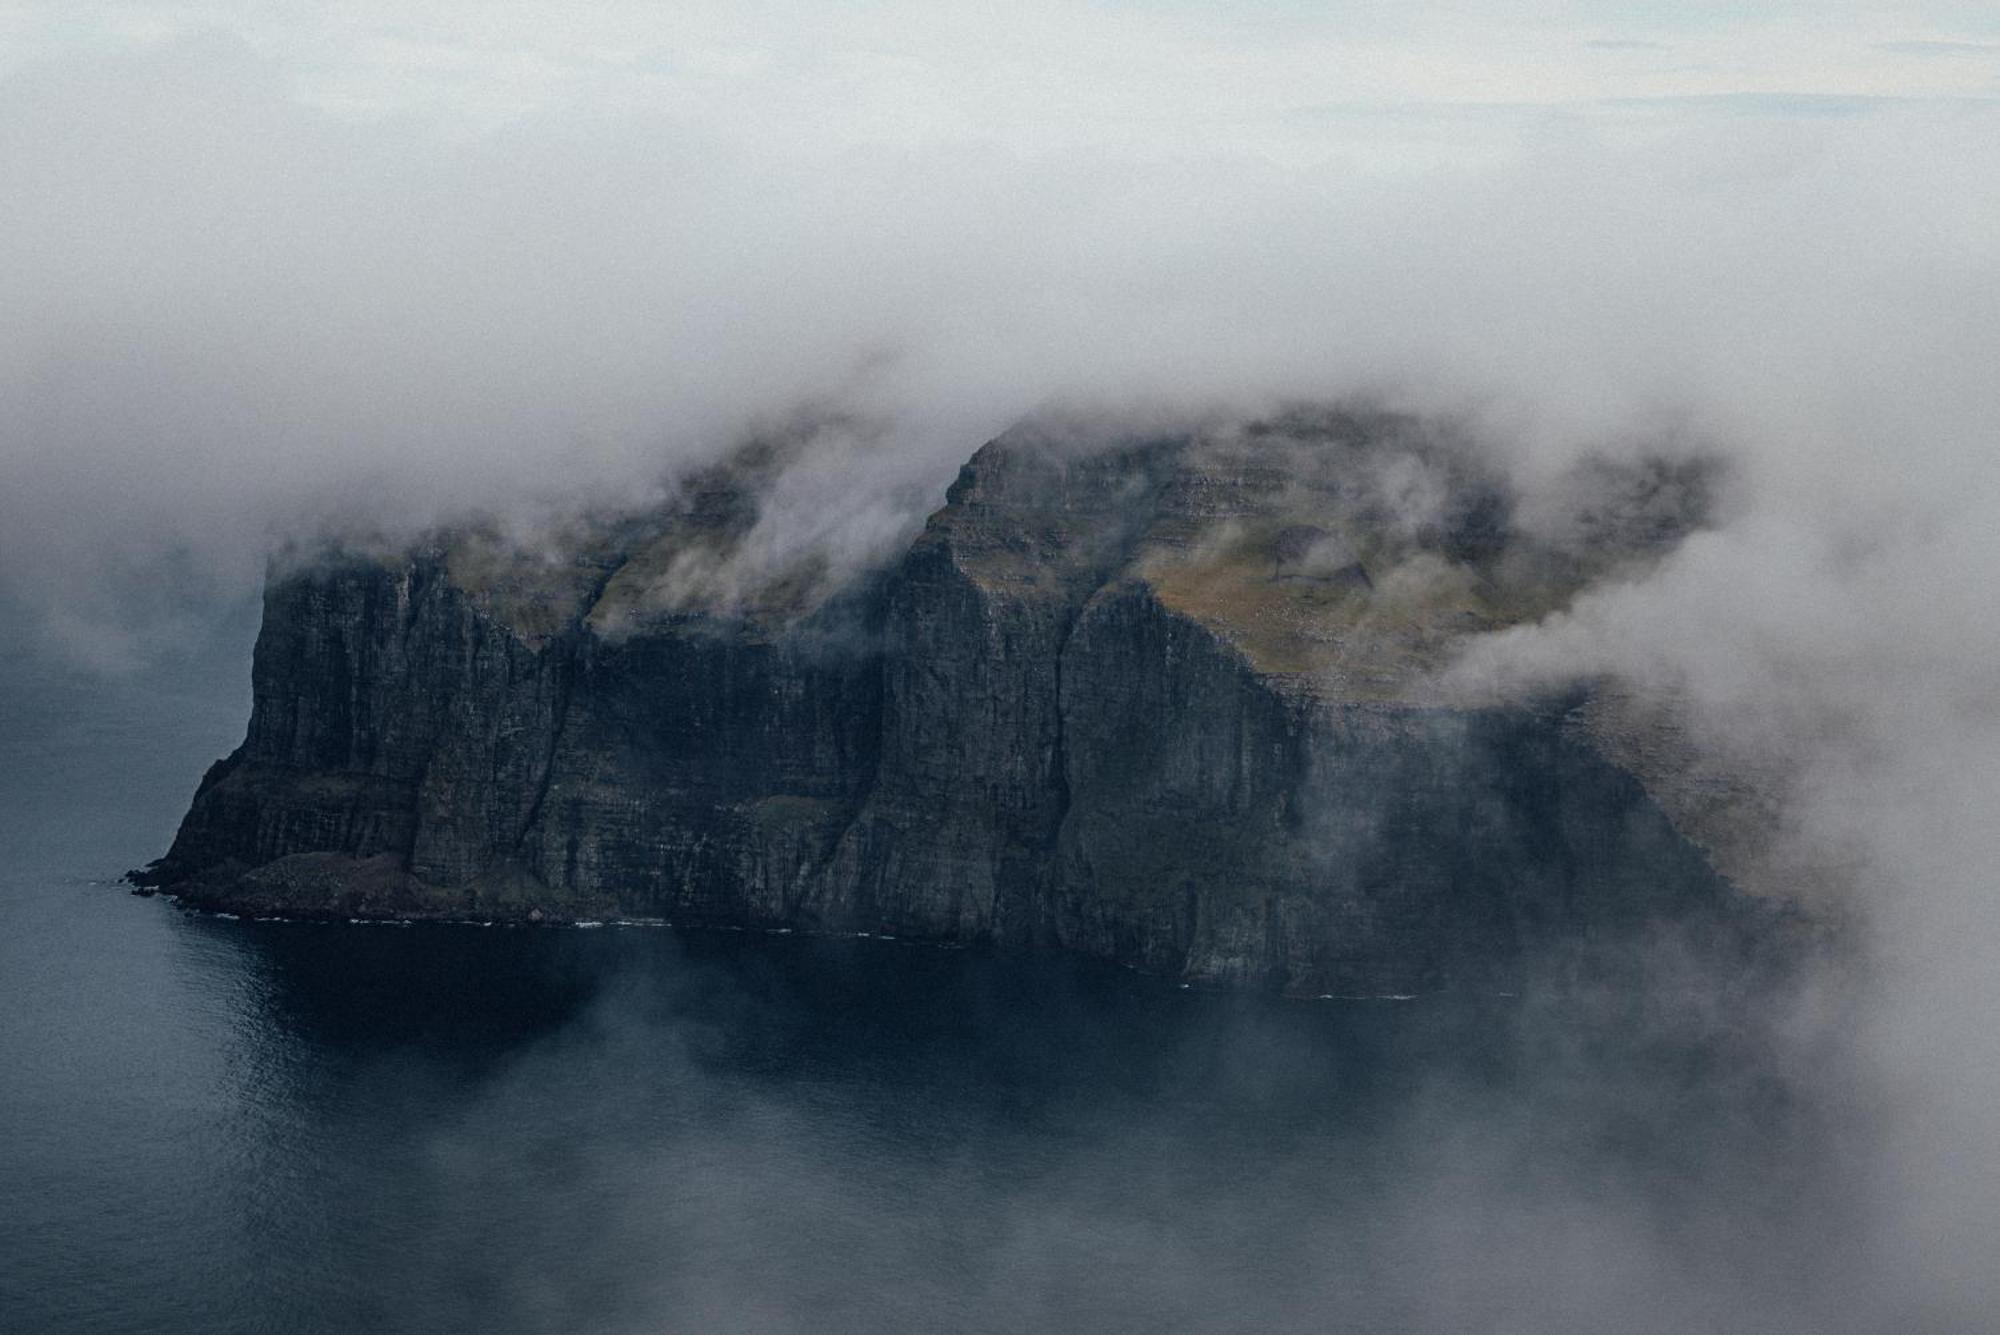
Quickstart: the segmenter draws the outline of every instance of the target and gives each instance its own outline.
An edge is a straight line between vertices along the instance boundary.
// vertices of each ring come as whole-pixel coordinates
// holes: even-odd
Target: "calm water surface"
[[[161,851],[198,773],[242,725],[235,702],[143,684],[107,693],[44,683],[0,715],[7,773],[0,798],[0,1330],[26,1332],[1810,1329],[1840,1255],[1839,1200],[1814,1112],[1762,1074],[1729,1024],[1654,1030],[1565,1004],[1491,998],[1307,1005],[1197,995],[1113,969],[867,942],[609,928],[594,931],[246,923],[192,916],[105,882]]]

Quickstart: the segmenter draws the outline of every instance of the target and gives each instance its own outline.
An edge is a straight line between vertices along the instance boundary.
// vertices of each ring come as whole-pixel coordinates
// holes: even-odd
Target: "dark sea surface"
[[[888,942],[609,927],[595,930],[256,923],[201,917],[124,893],[116,874],[160,854],[203,766],[237,740],[246,702],[203,669],[105,686],[15,667],[0,727],[0,1332],[1278,1331],[1823,1330],[1859,1259],[1833,1113],[1780,1061],[1759,1028],[1687,978],[1638,999],[1585,994],[1298,1003],[1187,992],[1162,981],[1072,961],[1009,959]]]

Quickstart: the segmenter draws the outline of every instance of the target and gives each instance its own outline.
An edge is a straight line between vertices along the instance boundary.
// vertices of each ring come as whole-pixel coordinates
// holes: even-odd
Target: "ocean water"
[[[231,745],[243,722],[241,694],[197,675],[108,686],[40,677],[8,693],[0,801],[0,1329],[8,1332],[1297,1331],[1817,1330],[1835,1327],[1865,1266],[1835,1109],[1699,979],[1670,973],[1644,997],[1546,994],[1307,1004],[1199,994],[1108,967],[857,940],[609,927],[593,930],[253,923],[198,916],[124,893],[114,876],[160,853],[203,765]]]

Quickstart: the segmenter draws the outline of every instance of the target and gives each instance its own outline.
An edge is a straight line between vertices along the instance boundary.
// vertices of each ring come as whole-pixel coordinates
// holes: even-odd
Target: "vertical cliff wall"
[[[487,535],[458,535],[390,558],[334,557],[273,574],[255,660],[255,713],[244,746],[210,770],[168,855],[141,877],[197,902],[252,912],[567,920],[619,915],[1068,948],[1196,981],[1307,993],[1412,990],[1488,975],[1552,940],[1731,903],[1735,893],[1634,778],[1566,720],[1579,701],[1474,709],[1438,697],[1429,683],[1462,637],[1558,606],[1591,579],[1662,546],[1661,495],[1685,509],[1687,479],[1657,472],[1593,490],[1591,504],[1644,518],[1570,542],[1513,532],[1503,491],[1416,423],[1332,415],[1273,426],[1102,441],[1046,424],[1021,427],[977,453],[898,564],[836,590],[783,570],[751,588],[719,577],[752,523],[769,455],[697,478],[662,512],[531,557]]]

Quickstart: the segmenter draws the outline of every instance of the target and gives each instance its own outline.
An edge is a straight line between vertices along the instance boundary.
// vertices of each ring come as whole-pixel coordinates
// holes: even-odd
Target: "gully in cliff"
[[[1714,838],[1622,714],[1591,694],[1501,703],[1455,699],[1439,676],[1468,638],[1550,614],[1607,575],[1655,560],[1704,519],[1710,477],[1700,461],[1593,464],[1577,475],[1570,523],[1520,525],[1508,487],[1436,425],[1389,415],[1328,409],[1246,424],[1114,437],[1031,421],[981,448],[891,566],[834,578],[808,553],[779,568],[749,566],[744,541],[793,453],[767,441],[686,480],[660,511],[574,527],[556,560],[470,527],[388,554],[337,553],[273,569],[254,659],[254,711],[244,744],[209,770],[167,856],[134,878],[199,907],[262,915],[532,922],[631,919],[1072,950],[1203,985],[1254,987],[1303,996],[1401,993],[1501,981],[1536,951],[1693,916],[1728,925],[1771,916],[1752,850]]]

